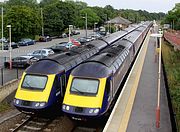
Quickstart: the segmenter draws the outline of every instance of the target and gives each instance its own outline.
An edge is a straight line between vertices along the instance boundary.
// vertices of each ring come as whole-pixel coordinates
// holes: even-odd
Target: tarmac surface
[[[156,39],[150,38],[147,51],[145,60],[141,75],[140,81],[138,87],[132,111],[128,125],[127,130],[127,132],[170,132],[172,131],[171,126],[170,117],[167,99],[166,90],[164,82],[163,74],[161,74],[161,83],[160,104],[160,128],[156,128],[156,113],[157,97],[158,67],[158,62],[159,61],[155,62],[155,48],[154,44]]]

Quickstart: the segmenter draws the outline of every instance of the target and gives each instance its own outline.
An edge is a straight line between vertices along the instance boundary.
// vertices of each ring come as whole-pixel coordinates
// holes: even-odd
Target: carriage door
[[[66,87],[66,76],[67,75],[63,74],[61,76],[61,82],[60,80],[61,84],[61,96],[63,97],[65,93]]]

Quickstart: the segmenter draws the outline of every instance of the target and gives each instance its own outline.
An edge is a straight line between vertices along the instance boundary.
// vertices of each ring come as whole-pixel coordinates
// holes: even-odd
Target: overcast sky
[[[180,0],[80,0],[84,2],[85,2],[90,6],[97,6],[104,7],[106,5],[110,5],[114,7],[116,9],[130,9],[139,10],[139,9],[148,11],[149,12],[162,12],[166,13],[170,10],[175,6],[175,3],[180,3]]]

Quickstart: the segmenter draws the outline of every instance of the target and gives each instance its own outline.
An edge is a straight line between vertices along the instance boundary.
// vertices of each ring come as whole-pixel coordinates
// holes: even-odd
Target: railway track
[[[26,116],[25,118],[20,121],[23,121],[19,124],[14,125],[16,126],[15,128],[11,128],[10,131],[13,132],[30,132],[45,131],[52,131],[49,129],[47,129],[47,126],[56,118],[42,118],[30,116]]]

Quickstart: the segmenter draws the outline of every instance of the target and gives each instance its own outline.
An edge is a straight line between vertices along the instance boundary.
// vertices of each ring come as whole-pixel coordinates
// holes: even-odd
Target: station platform
[[[125,84],[118,99],[103,131],[104,132],[170,132],[172,131],[169,111],[166,93],[165,85],[163,75],[162,73],[161,78],[161,83],[160,104],[160,128],[156,128],[156,115],[157,97],[158,75],[158,62],[159,61],[155,62],[155,48],[156,50],[155,43],[156,43],[155,38],[150,37],[150,31],[146,38],[135,63]]]

